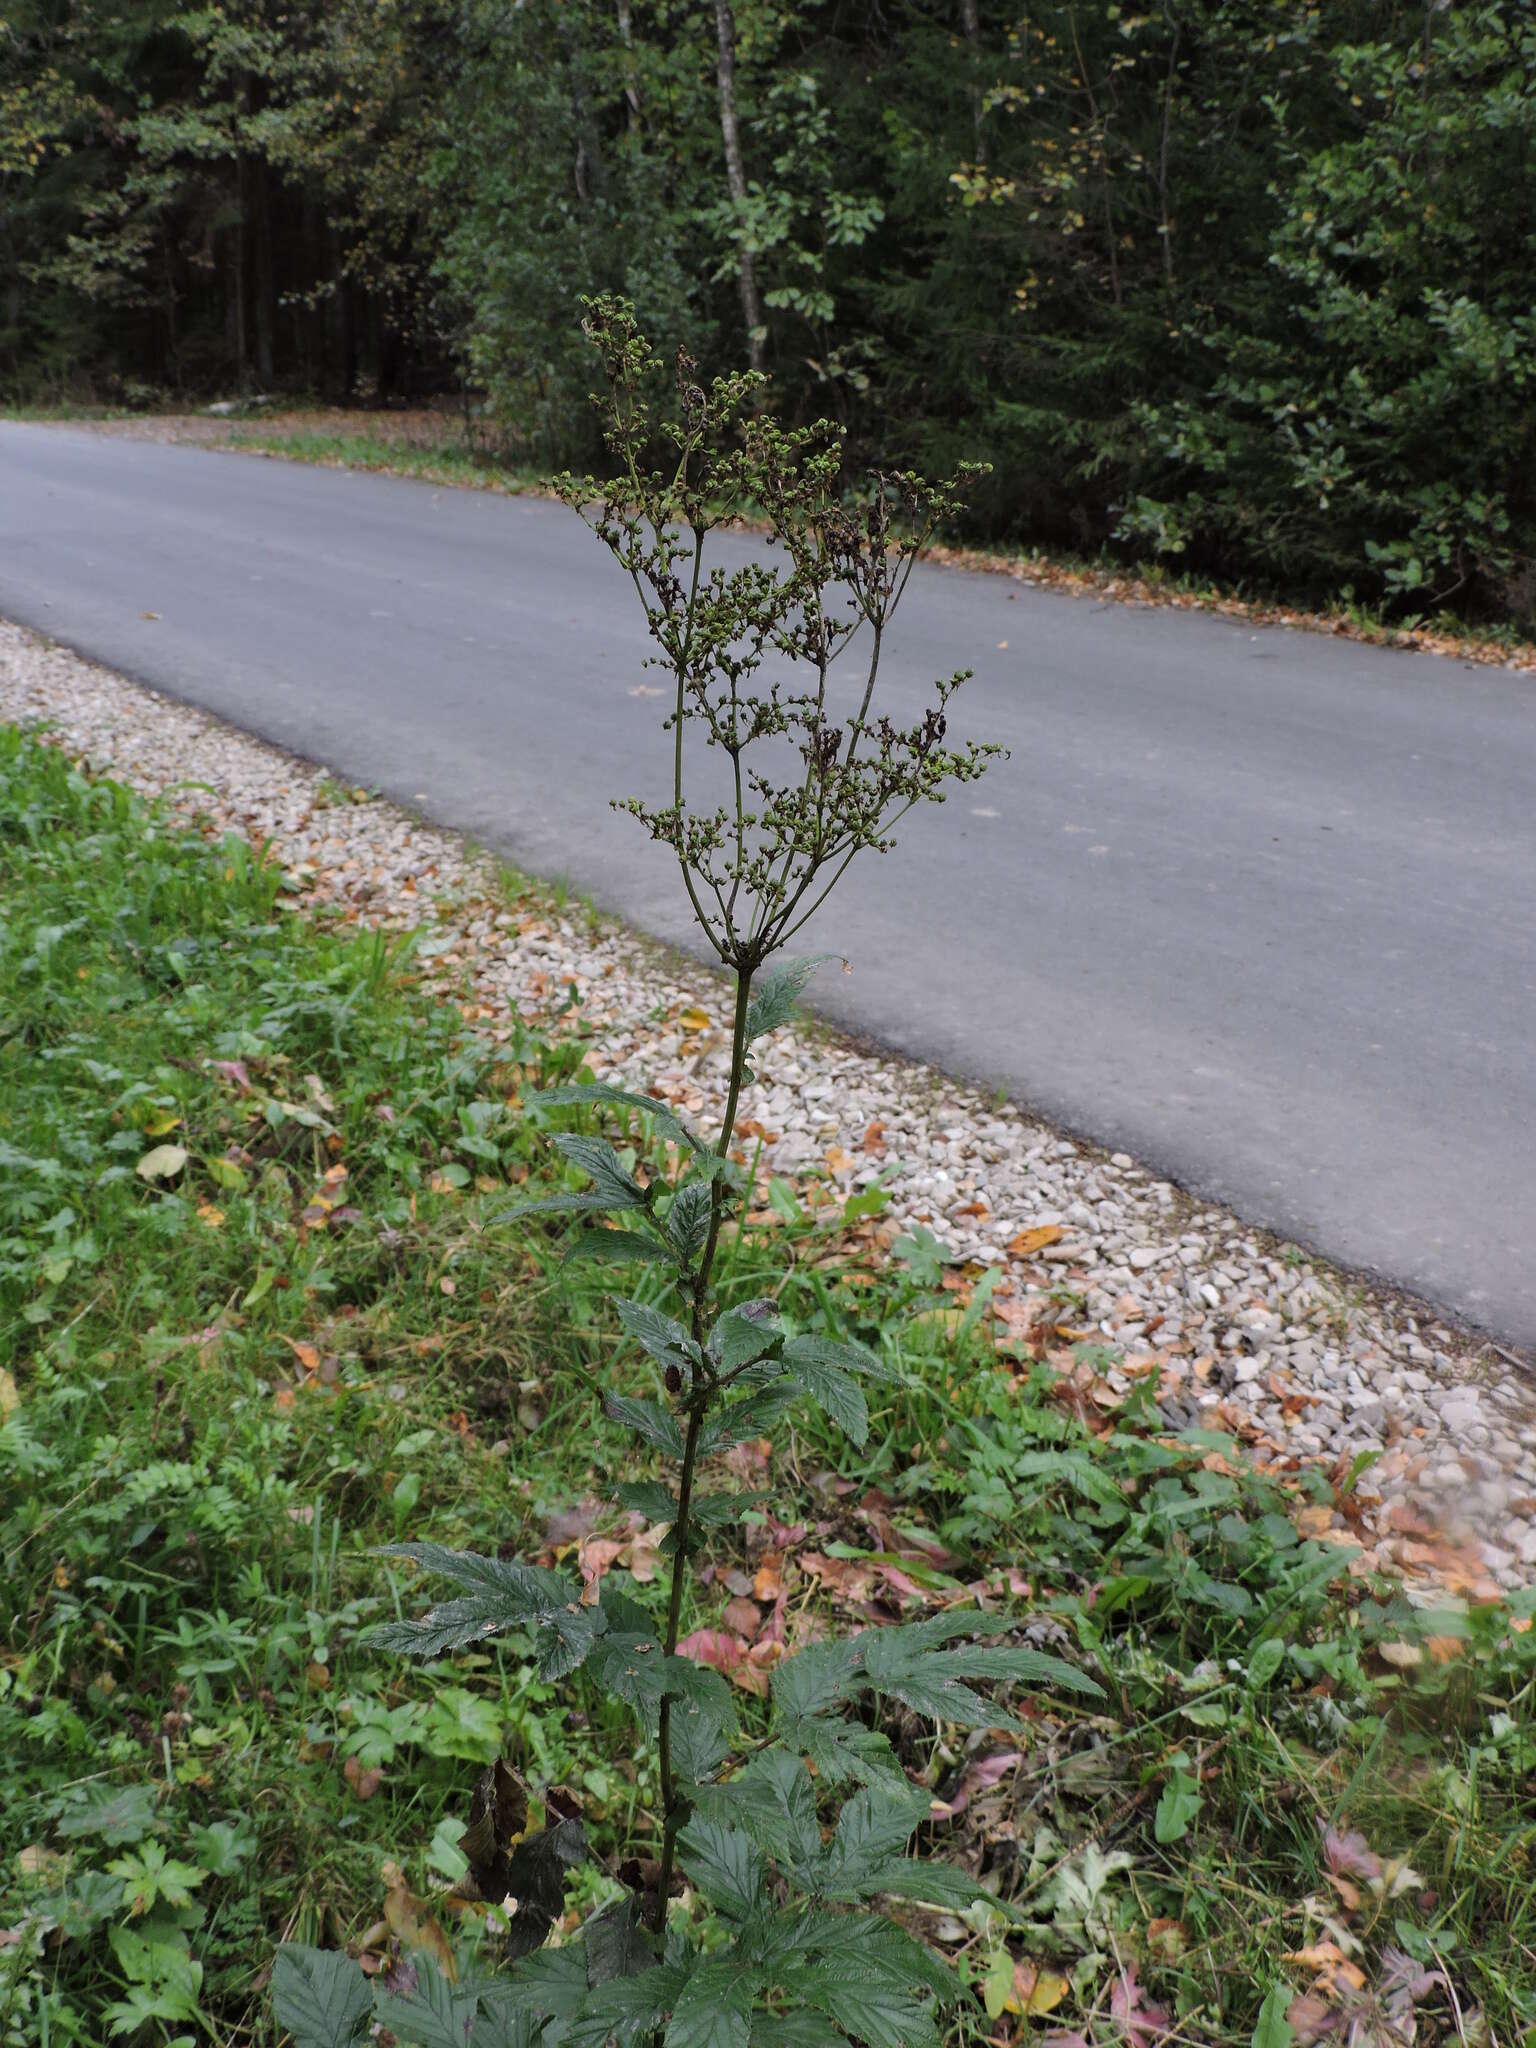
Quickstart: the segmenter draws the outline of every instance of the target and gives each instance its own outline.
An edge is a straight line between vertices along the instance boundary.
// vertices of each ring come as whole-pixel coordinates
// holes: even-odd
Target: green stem
[[[715,1390],[707,1379],[696,1388],[689,1404],[689,1419],[680,1474],[671,1590],[664,1648],[666,1657],[675,1655],[680,1631],[683,1595],[689,1548],[693,1486],[702,1427]],[[664,1693],[659,1711],[659,1753],[663,1818],[663,1834],[653,1927],[659,1935],[664,1929],[667,1902],[675,1861],[676,1837],[683,1819],[671,1754],[671,1696]],[[738,970],[731,1064],[726,1107],[715,1156],[723,1161],[727,1157],[742,1085],[746,1050],[746,1026],[752,976],[752,969]],[[711,1183],[711,1225],[692,1288],[691,1334],[701,1348],[705,1340],[707,1302],[724,1210],[723,1174]]]

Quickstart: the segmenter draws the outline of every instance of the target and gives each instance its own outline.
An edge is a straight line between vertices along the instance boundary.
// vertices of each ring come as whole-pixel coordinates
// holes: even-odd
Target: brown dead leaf
[[[410,1892],[400,1865],[386,1859],[381,1871],[387,1888],[384,1909],[385,1919],[391,1931],[405,1948],[429,1951],[450,1981],[456,1981],[456,1963],[450,1943],[425,1902]]]
[[[343,1766],[343,1778],[359,1801],[366,1802],[376,1794],[383,1781],[383,1771],[377,1767],[363,1769],[357,1756],[349,1756]]]
[[[1018,1233],[1007,1245],[1008,1252],[1015,1257],[1026,1258],[1060,1240],[1064,1234],[1063,1226],[1056,1224],[1048,1224],[1026,1229]]]
[[[772,1552],[765,1556],[754,1574],[753,1583],[753,1594],[755,1599],[770,1606],[779,1596],[782,1590],[783,1562],[782,1553]]]

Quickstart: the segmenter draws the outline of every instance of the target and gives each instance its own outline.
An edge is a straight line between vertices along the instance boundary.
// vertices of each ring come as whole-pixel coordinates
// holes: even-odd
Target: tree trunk
[[[738,213],[742,211],[747,193],[735,97],[735,25],[729,0],[715,0],[718,47],[717,75],[721,126],[729,192]],[[757,372],[763,369],[765,328],[756,272],[755,253],[745,241],[738,243],[738,280],[751,367]]]
[[[274,273],[271,213],[271,182],[265,160],[258,159],[254,165],[253,250],[253,306],[257,382],[265,392],[271,392],[275,379],[275,334],[277,307]]]

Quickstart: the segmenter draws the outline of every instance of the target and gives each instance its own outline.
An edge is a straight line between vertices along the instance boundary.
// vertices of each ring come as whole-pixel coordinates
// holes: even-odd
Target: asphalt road
[[[1004,578],[923,567],[912,584],[888,649],[886,708],[913,716],[931,677],[973,665],[952,726],[1011,747],[1008,764],[904,830],[896,853],[859,863],[802,943],[847,954],[855,970],[818,985],[827,1015],[892,1047],[981,1080],[1298,1242],[1408,1287],[1515,1344],[1536,1346],[1536,677],[1205,617],[1039,593]],[[653,934],[688,942],[674,870],[607,796],[655,789],[665,766],[658,701],[635,693],[647,644],[629,584],[571,514],[554,505],[36,426],[0,424],[0,612],[483,839],[529,872],[569,880]]]

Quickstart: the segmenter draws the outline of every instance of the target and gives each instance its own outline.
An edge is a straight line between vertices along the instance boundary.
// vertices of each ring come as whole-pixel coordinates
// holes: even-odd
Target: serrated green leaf
[[[800,995],[821,966],[840,956],[832,953],[776,962],[762,971],[754,985],[748,1002],[744,1042],[748,1044],[791,1021]]]
[[[418,1948],[405,1961],[397,1977],[415,1978],[412,1988],[377,1994],[374,2019],[410,2048],[465,2048],[474,2036],[479,1994],[474,1990],[460,1990],[449,1980],[431,1954]]]
[[[758,1981],[735,1960],[712,1960],[696,1964],[678,1993],[663,2039],[666,2048],[748,2048],[750,2037],[750,2010]]]
[[[827,1897],[856,1898],[868,1894],[883,1871],[905,1847],[930,1810],[929,1795],[912,1787],[884,1781],[862,1787],[844,1806],[832,1838],[822,1857],[816,1888]]]
[[[746,1919],[762,1904],[766,1867],[762,1852],[745,1832],[696,1816],[679,1834],[678,1847],[690,1879],[723,1912],[734,1919]]]
[[[600,1138],[571,1133],[556,1133],[551,1142],[567,1162],[592,1180],[594,1194],[606,1208],[614,1211],[647,1206],[647,1191],[627,1172],[613,1147]]]
[[[962,1912],[978,1900],[992,1897],[986,1888],[962,1870],[939,1861],[898,1858],[889,1860],[864,1884],[847,1891],[840,1890],[837,1895],[849,1897],[901,1897]]]
[[[781,1660],[774,1668],[770,1687],[776,1709],[785,1715],[806,1716],[819,1714],[856,1696],[863,1683],[861,1672],[862,1653],[857,1636],[808,1645]]]
[[[643,2048],[649,2048],[665,2015],[670,2011],[682,1987],[685,1975],[677,1966],[657,1966],[653,1957],[651,1966],[642,1976],[613,1979],[595,1987],[578,2018],[568,2021],[559,2036],[560,2048]]]
[[[699,1443],[699,1456],[710,1456],[769,1433],[797,1398],[797,1388],[789,1382],[780,1382],[773,1387],[718,1406],[704,1426]]]
[[[799,1358],[791,1366],[793,1381],[825,1411],[856,1447],[862,1447],[867,1440],[869,1425],[867,1404],[861,1388],[851,1376],[837,1368]]]
[[[536,1215],[581,1214],[589,1215],[609,1213],[616,1206],[599,1196],[588,1194],[570,1193],[532,1199],[489,1211],[484,1220],[488,1224],[509,1222]]]
[[[807,2008],[780,2015],[757,2015],[753,2016],[750,2040],[751,2048],[848,2048],[848,2037],[825,2015]]]
[[[378,1554],[406,1559],[467,1589],[465,1597],[438,1604],[418,1621],[383,1623],[368,1632],[364,1640],[380,1648],[411,1656],[430,1657],[471,1645],[512,1628],[527,1628],[535,1632],[545,1676],[562,1676],[582,1663],[603,1623],[600,1615],[579,1605],[579,1588],[557,1572],[425,1543],[387,1546]]]
[[[911,1996],[881,1984],[817,1985],[811,1993],[817,2006],[869,2048],[941,2048],[941,2040],[930,2011]]]
[[[580,1261],[604,1266],[641,1263],[672,1265],[672,1256],[667,1246],[638,1232],[619,1229],[597,1229],[581,1233],[568,1244],[562,1264]]]
[[[786,1343],[784,1355],[786,1365],[793,1370],[806,1362],[883,1383],[896,1383],[900,1377],[864,1345],[836,1341],[814,1332],[792,1338]]]
[[[667,1210],[665,1226],[669,1242],[685,1265],[690,1264],[702,1250],[707,1239],[711,1216],[711,1191],[709,1178],[690,1177],[678,1187]]]
[[[682,1325],[673,1318],[650,1305],[614,1296],[613,1303],[623,1328],[653,1358],[664,1366],[693,1367],[700,1358],[699,1348]]]
[[[702,1143],[680,1120],[672,1106],[665,1101],[605,1083],[571,1083],[540,1089],[529,1106],[540,1111],[549,1107],[582,1105],[631,1108],[650,1117],[657,1131],[674,1142],[696,1149]]]
[[[778,1341],[781,1330],[777,1306],[772,1300],[760,1300],[742,1304],[727,1311],[718,1318],[710,1335],[709,1352],[721,1373],[730,1373],[764,1356]]]
[[[343,1953],[294,1944],[281,1944],[276,1951],[272,1981],[273,2013],[279,2025],[293,2036],[294,2048],[352,2048],[366,2019],[372,2015],[373,2003],[369,1982],[357,1962]]]
[[[610,1419],[633,1431],[654,1447],[679,1460],[685,1451],[683,1433],[675,1417],[657,1401],[607,1393],[603,1400],[603,1412]]]
[[[734,1819],[751,1834],[765,1852],[784,1867],[803,1886],[809,1886],[823,1854],[814,1787],[799,1757],[778,1749],[768,1749],[756,1755],[728,1787]]]
[[[117,1787],[98,1785],[88,1786],[86,1801],[65,1811],[56,1823],[58,1835],[66,1839],[95,1838],[112,1847],[139,1842],[155,1825],[156,1803],[152,1788],[142,1784]]]
[[[776,1732],[786,1747],[803,1756],[814,1766],[820,1779],[830,1784],[874,1783],[890,1776],[904,1783],[904,1773],[887,1737],[881,1732],[833,1715],[800,1718],[792,1717],[776,1724]]]
[[[669,1488],[656,1481],[625,1482],[616,1489],[615,1499],[620,1506],[643,1515],[652,1524],[675,1521],[677,1510],[676,1498]],[[696,1502],[693,1511],[698,1511]]]

